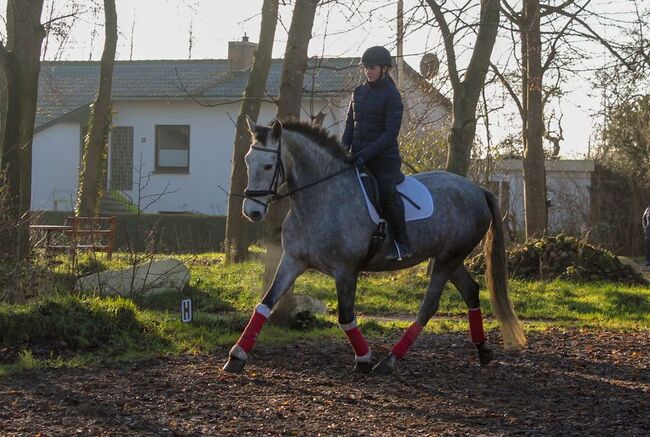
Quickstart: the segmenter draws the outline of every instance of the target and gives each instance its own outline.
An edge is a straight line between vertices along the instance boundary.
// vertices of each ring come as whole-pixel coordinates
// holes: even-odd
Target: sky
[[[121,60],[136,59],[187,59],[190,55],[190,28],[192,32],[191,59],[211,58],[220,59],[227,58],[228,41],[239,40],[246,33],[253,42],[258,42],[262,0],[116,0],[119,37],[116,57]],[[309,50],[309,56],[359,56],[365,48],[374,45],[387,45],[394,54],[396,5],[393,1],[365,0],[361,14],[350,10],[342,11],[340,7],[324,7],[319,9]],[[565,157],[581,157],[586,154],[592,134],[593,114],[601,101],[596,97],[589,97],[590,90],[587,81],[573,81],[567,85],[571,91],[559,104],[563,113],[564,137],[561,154]],[[103,11],[98,8],[99,18],[86,9],[74,23],[69,39],[61,46],[58,41],[49,41],[45,59],[83,60],[100,59],[103,41]],[[445,53],[435,47],[439,37],[437,29],[427,25],[414,32],[414,25],[407,23],[407,36],[404,42],[405,60],[418,71],[421,54],[432,50],[445,64]],[[286,42],[286,33],[291,17],[291,7],[285,6],[280,9],[281,16],[274,44],[274,57],[281,58]],[[491,117],[491,131],[496,140],[514,131],[512,122],[505,113],[498,113]],[[47,21],[50,14],[50,6],[54,5],[53,16],[65,15],[70,12],[70,1],[58,0],[46,0],[43,21]],[[405,0],[405,11],[416,4],[417,0]],[[493,60],[504,49],[496,46]],[[6,10],[6,0],[0,0],[0,10]],[[356,5],[360,0],[344,0],[350,5]],[[478,135],[484,137],[486,132],[479,126]],[[371,11],[372,20],[366,20]]]

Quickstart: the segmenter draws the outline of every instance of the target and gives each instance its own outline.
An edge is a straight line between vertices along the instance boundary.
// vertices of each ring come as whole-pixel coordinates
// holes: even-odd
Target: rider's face
[[[382,74],[382,71],[383,67],[378,65],[375,65],[371,66],[364,66],[364,70],[366,78],[367,78],[368,82],[374,82],[380,78]]]

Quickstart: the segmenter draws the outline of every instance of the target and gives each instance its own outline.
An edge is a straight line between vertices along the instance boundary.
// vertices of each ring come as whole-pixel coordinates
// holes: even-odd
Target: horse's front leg
[[[229,359],[222,370],[233,373],[238,373],[242,371],[245,365],[249,355],[255,343],[256,339],[264,324],[269,318],[273,307],[287,290],[292,286],[296,278],[307,269],[304,263],[284,253],[281,260],[271,285],[260,303],[256,307],[247,325],[238,341],[231,349],[229,353]]]
[[[363,373],[369,373],[372,369],[371,352],[361,332],[358,328],[354,310],[358,273],[354,272],[347,271],[334,274],[336,284],[338,304],[338,318],[340,327],[344,331],[355,354],[355,363],[354,372]]]

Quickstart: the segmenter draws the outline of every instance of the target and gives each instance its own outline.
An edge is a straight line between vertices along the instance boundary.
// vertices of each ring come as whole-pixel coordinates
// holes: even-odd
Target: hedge
[[[226,217],[195,214],[119,214],[117,218],[116,246],[118,250],[125,250],[134,249],[140,251],[153,247],[158,252],[173,252],[178,253],[222,251],[225,235]],[[34,223],[45,224],[65,224],[66,218],[72,214],[66,211],[42,211],[34,214]],[[263,234],[263,224],[250,224],[251,242],[257,242]]]

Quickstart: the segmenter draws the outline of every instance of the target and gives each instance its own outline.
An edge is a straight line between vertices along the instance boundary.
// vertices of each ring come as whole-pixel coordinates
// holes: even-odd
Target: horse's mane
[[[326,151],[336,159],[342,159],[347,151],[345,147],[340,142],[337,137],[331,134],[325,129],[321,127],[315,126],[307,122],[298,120],[289,120],[282,122],[283,129],[293,132],[301,134]],[[258,126],[255,134],[256,138],[264,144],[271,128]]]

